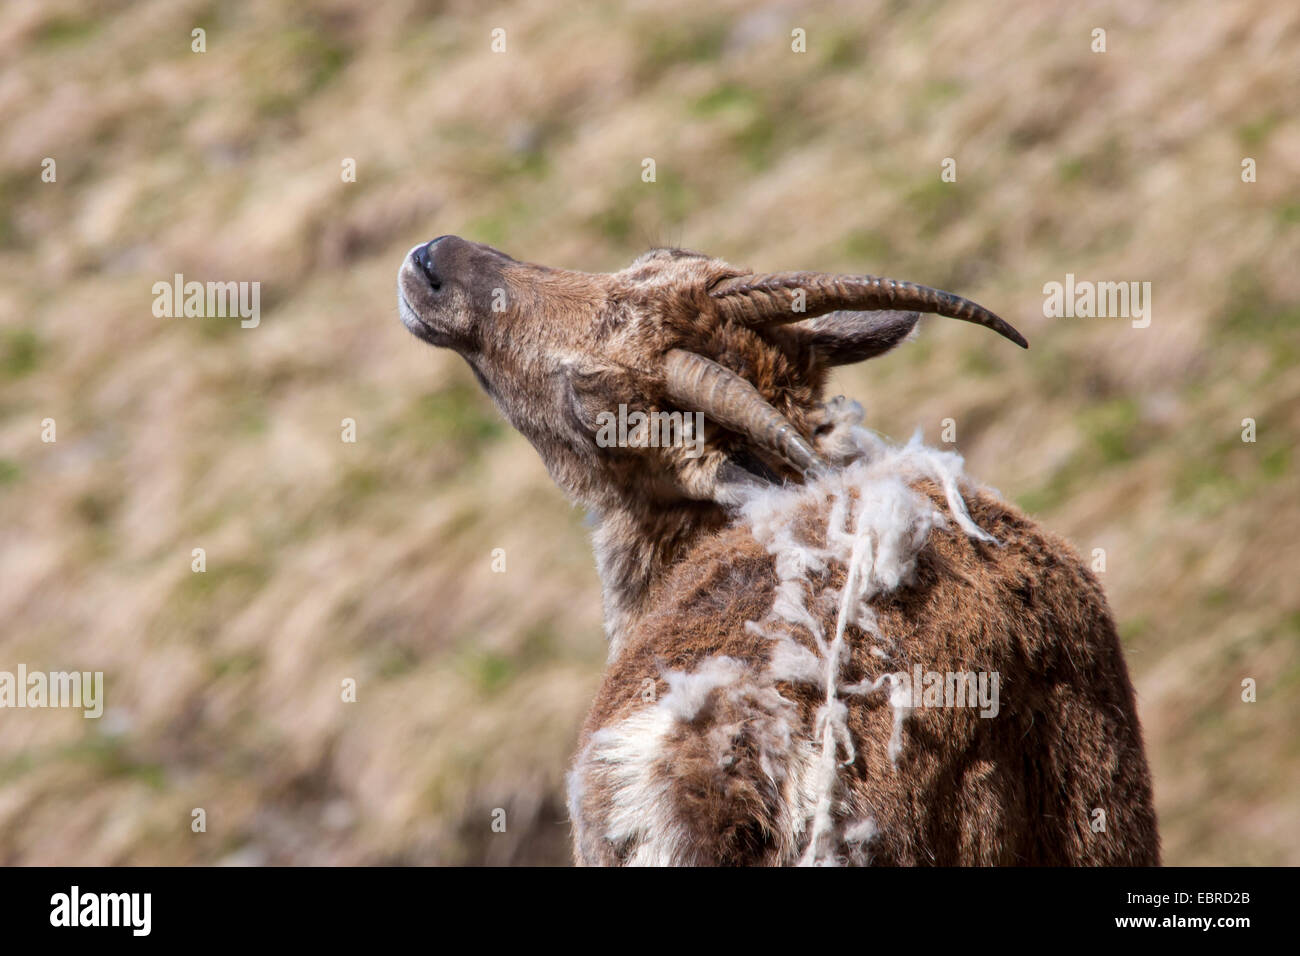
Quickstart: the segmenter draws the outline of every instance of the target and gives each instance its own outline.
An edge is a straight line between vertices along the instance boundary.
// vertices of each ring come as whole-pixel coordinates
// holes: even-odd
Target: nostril
[[[415,250],[413,257],[416,264],[434,289],[440,289],[441,282],[434,270],[431,258],[431,247],[439,240],[435,239]]]

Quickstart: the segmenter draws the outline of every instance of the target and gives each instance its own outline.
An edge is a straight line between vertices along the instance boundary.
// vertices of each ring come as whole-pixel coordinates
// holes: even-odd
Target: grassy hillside
[[[460,360],[417,343],[396,320],[395,269],[412,244],[446,232],[496,244],[518,258],[592,271],[620,267],[650,244],[683,244],[756,267],[876,272],[948,288],[995,308],[1029,336],[1027,354],[972,326],[936,319],[894,356],[839,374],[835,388],[863,400],[871,426],[902,439],[919,426],[933,443],[950,417],[970,469],[1090,554],[1105,549],[1104,575],[1139,693],[1169,864],[1300,864],[1300,533],[1296,449],[1300,415],[1300,8],[1288,3],[633,3],[318,2],[98,2],[8,0],[0,23],[0,668],[104,670],[108,690],[102,720],[67,711],[0,710],[0,863],[544,863],[568,859],[561,779],[604,658],[598,588],[580,511],[567,505],[526,443],[503,424]],[[154,317],[152,287],[174,277],[261,283],[261,321]],[[1151,320],[1043,317],[1043,285],[1078,279],[1151,282]],[[806,30],[807,53],[791,52],[792,29]],[[1241,702],[1242,679],[1257,681],[1257,702]],[[356,703],[339,700],[344,679],[357,681]],[[206,810],[207,832],[191,832],[193,809]],[[193,29],[206,30],[206,53],[191,52]],[[207,571],[191,572],[193,548],[204,548]],[[1242,442],[1242,419],[1255,419],[1257,441]]]

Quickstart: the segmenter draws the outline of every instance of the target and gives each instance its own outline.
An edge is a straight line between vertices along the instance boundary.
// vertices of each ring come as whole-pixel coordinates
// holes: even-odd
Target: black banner
[[[7,939],[74,937],[79,945],[99,940],[234,943],[283,940],[337,945],[348,940],[371,941],[394,933],[421,939],[500,939],[521,933],[533,945],[557,931],[583,939],[595,928],[623,939],[673,936],[684,917],[710,937],[712,925],[721,937],[802,933],[810,917],[825,922],[824,933],[859,935],[875,944],[891,938],[925,945],[956,946],[1025,939],[1021,932],[1047,931],[1064,940],[1123,939],[1185,943],[1193,935],[1227,946],[1261,929],[1280,932],[1296,871],[1282,869],[1038,870],[870,870],[816,874],[766,871],[602,872],[593,870],[453,869],[15,868],[0,871],[0,910]]]

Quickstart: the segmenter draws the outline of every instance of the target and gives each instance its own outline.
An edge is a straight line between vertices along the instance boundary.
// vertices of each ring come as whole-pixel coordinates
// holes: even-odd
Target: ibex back
[[[576,860],[594,864],[1156,864],[1159,840],[1131,683],[1101,587],[1068,546],[962,474],[960,457],[913,443],[896,448],[860,427],[856,403],[821,400],[829,368],[878,356],[909,337],[922,311],[975,322],[1025,347],[1021,334],[984,308],[949,293],[878,277],[791,273],[757,275],[717,259],[680,250],[653,250],[615,274],[586,274],[521,263],[487,246],[447,236],[410,250],[398,275],[402,322],[418,337],[461,354],[509,421],[534,445],[560,488],[592,512],[610,652],[606,675],[582,733],[568,786]],[[674,422],[661,441],[651,425]]]

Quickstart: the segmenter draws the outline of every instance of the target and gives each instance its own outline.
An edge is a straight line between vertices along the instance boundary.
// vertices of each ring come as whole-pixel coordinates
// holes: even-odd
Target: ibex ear
[[[568,426],[577,447],[595,449],[598,433],[608,425],[603,419],[610,415],[617,415],[620,402],[627,402],[630,411],[639,407],[635,400],[626,396],[651,395],[659,384],[653,380],[622,367],[591,365],[582,366],[569,362],[561,366],[553,376],[554,386],[559,392],[563,423]]]
[[[717,475],[717,479],[720,485],[744,487],[756,487],[771,484],[780,484],[781,478],[747,449],[742,448],[734,451],[720,464]]]
[[[836,366],[850,364],[876,357],[892,349],[906,339],[915,327],[919,317],[918,312],[884,311],[869,311],[855,312],[837,311],[788,326],[806,337],[829,366]]]
[[[771,484],[779,484],[781,479],[764,464],[746,450],[726,452],[714,450],[708,452],[701,459],[679,462],[677,477],[678,485],[687,496],[696,500],[709,500],[725,505],[736,505],[753,493]]]
[[[593,445],[599,424],[598,415],[608,409],[609,402],[607,396],[612,393],[608,390],[607,373],[603,370],[587,370],[570,364],[562,367],[554,377],[554,385],[560,394],[561,419],[571,433],[575,447],[581,449]]]

